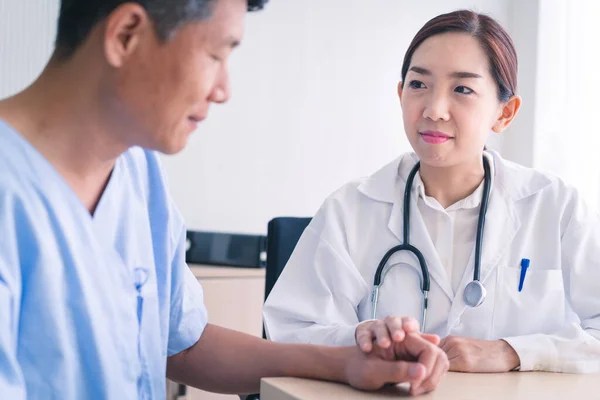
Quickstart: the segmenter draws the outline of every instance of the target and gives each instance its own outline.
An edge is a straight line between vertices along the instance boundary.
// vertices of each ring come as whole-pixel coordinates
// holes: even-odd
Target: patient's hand
[[[386,360],[394,360],[415,361],[424,365],[427,372],[418,382],[411,382],[411,393],[414,395],[428,392],[435,389],[449,368],[449,362],[445,352],[438,347],[440,340],[438,336],[418,333],[418,322],[412,318],[391,316],[383,320],[366,321],[358,326],[356,330],[356,342],[363,352],[378,356]]]

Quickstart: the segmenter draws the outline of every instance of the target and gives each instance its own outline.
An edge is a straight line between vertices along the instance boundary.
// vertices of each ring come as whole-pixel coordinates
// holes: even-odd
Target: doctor
[[[498,153],[484,150],[488,132],[502,133],[518,113],[522,100],[516,95],[517,59],[512,40],[501,26],[489,17],[469,11],[458,11],[433,18],[417,33],[406,54],[398,90],[406,133],[414,152],[402,155],[371,176],[348,183],[328,198],[308,226],[266,303],[263,315],[269,337],[275,341],[341,345],[356,343],[368,353],[374,340],[385,347],[401,337],[401,315],[417,318],[424,331],[444,337],[440,345],[449,357],[451,370],[473,372],[500,372],[518,369],[584,373],[600,371],[600,223],[596,215],[588,211],[577,191],[557,178],[504,160]],[[416,252],[388,250],[402,244],[416,248]]]

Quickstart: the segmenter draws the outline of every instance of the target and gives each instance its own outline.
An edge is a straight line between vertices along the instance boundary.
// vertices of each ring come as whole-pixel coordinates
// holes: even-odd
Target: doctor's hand
[[[505,340],[487,341],[451,335],[441,340],[440,347],[447,355],[450,362],[450,370],[460,372],[479,372],[483,373],[506,372],[513,370],[520,365],[520,358],[516,352]]]
[[[372,350],[374,345],[376,345],[383,349],[387,349],[391,347],[393,343],[398,343],[405,339],[406,333],[419,332],[419,325],[415,318],[394,316],[389,316],[382,320],[371,320],[363,322],[356,327],[355,334],[355,339],[357,344],[364,352],[368,353]]]

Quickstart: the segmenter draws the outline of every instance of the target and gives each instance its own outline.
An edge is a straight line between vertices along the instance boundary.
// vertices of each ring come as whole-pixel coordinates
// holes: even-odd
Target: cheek
[[[417,123],[420,119],[422,115],[422,109],[418,101],[412,99],[408,99],[402,103],[402,112],[404,124],[406,128],[411,128],[411,130],[414,130]]]
[[[129,119],[134,120],[136,124],[141,125],[145,127],[149,124],[153,123],[154,115],[160,107],[159,100],[162,96],[162,89],[160,84],[151,84],[152,80],[152,75],[148,73],[145,69],[141,68],[135,73],[126,73],[121,76],[117,85],[117,97],[120,99],[118,112],[125,115]]]
[[[473,102],[471,103],[463,104],[455,108],[453,115],[456,124],[463,138],[467,138],[472,139],[478,137],[482,137],[484,141],[493,126],[492,118],[490,114],[490,109],[483,104]]]
[[[206,57],[196,56],[198,57],[190,57],[185,63],[179,64],[176,81],[180,88],[182,95],[186,97],[189,102],[196,103],[207,99],[209,95],[211,86],[215,79],[219,70],[219,64]]]

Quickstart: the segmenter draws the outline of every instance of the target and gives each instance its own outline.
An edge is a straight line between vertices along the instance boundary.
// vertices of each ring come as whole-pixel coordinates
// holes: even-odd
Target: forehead
[[[244,29],[244,22],[246,11],[246,0],[215,0],[210,16],[204,20],[188,22],[175,32],[174,37],[167,44],[176,44],[171,47],[184,47],[189,46],[196,47],[206,45],[213,47],[231,47],[242,40]]]
[[[465,33],[456,33],[452,32],[433,36],[425,40],[416,50],[413,55],[411,62],[411,66],[417,66],[428,69],[434,74],[442,74],[446,72],[471,72],[479,74],[483,76],[489,75],[489,63],[487,55],[478,40],[470,35]]]
[[[239,42],[243,39],[244,23],[247,7],[247,0],[214,0],[211,17],[199,23],[198,26],[203,29],[212,37],[216,39],[230,38]]]

